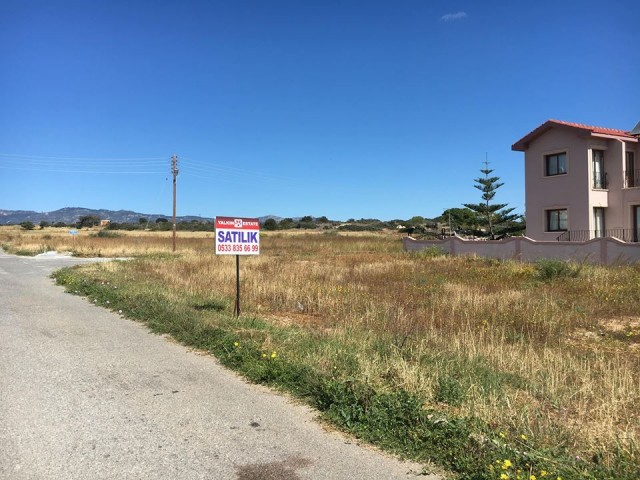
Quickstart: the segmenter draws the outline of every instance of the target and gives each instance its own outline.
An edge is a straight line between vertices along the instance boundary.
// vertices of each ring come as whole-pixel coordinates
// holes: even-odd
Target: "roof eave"
[[[531,142],[553,128],[561,128],[577,130],[587,133],[591,133],[590,130],[568,125],[562,123],[554,120],[548,120],[545,122],[518,141],[512,145],[512,150],[525,152],[528,149]]]
[[[638,139],[631,136],[622,135],[608,134],[592,132],[591,135],[593,137],[608,139],[614,139],[631,142],[636,142],[639,140]]]
[[[524,152],[528,149],[531,142],[553,128],[562,128],[576,131],[588,136],[601,138],[616,139],[633,142],[637,142],[638,139],[630,136],[600,133],[595,132],[591,129],[576,125],[569,125],[564,122],[553,120],[548,120],[515,143],[511,147],[513,151],[520,151]]]

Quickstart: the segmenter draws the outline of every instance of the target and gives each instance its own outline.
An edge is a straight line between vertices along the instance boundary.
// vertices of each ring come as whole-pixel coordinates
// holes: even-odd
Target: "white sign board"
[[[260,250],[259,235],[260,226],[259,219],[253,218],[216,217],[216,239],[215,246],[216,254],[227,255],[258,255]]]

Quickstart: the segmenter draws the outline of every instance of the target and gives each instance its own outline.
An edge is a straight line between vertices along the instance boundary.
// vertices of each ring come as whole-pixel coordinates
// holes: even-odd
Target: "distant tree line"
[[[166,218],[160,217],[151,223],[147,218],[140,217],[138,222],[111,222],[105,226],[105,230],[126,230],[130,231],[137,230],[166,231],[172,230],[172,223]],[[78,221],[70,223],[41,221],[39,224],[40,230],[48,227],[65,228],[91,228],[100,225],[101,221],[99,217],[89,215],[80,217]],[[182,221],[177,223],[176,228],[181,231],[208,231],[213,232],[215,229],[215,224],[211,221],[191,220],[193,221]],[[21,228],[25,230],[31,230],[35,229],[35,224],[30,221],[25,221],[20,223]]]
[[[434,223],[422,217],[414,217],[408,221],[397,219],[396,220],[384,221],[373,218],[362,218],[358,220],[351,218],[345,222],[341,221],[330,220],[325,216],[318,217],[304,216],[297,220],[290,218],[286,218],[279,220],[272,218],[267,219],[262,224],[262,228],[269,231],[299,229],[304,230],[311,230],[315,229],[328,230],[334,229],[340,231],[369,231],[398,230],[398,226],[407,225],[412,225],[413,223]]]
[[[137,230],[162,231],[171,231],[173,228],[173,223],[166,218],[160,217],[151,223],[147,218],[140,217],[137,223],[122,223],[112,222],[105,226],[105,229],[112,230],[126,230],[130,231]],[[181,231],[206,231],[211,232],[215,231],[215,224],[211,221],[194,220],[188,221],[181,221],[176,223],[176,230]]]
[[[373,232],[387,230],[413,234],[449,235],[454,233],[476,237],[504,235],[523,235],[525,228],[524,216],[511,215],[510,211],[494,213],[490,227],[485,210],[476,211],[466,206],[462,208],[451,208],[444,210],[440,216],[432,219],[421,216],[414,216],[406,220],[398,219],[384,221],[374,218],[349,219],[345,222],[330,220],[325,216],[318,217],[304,216],[298,219],[284,218],[280,220],[269,218],[262,223],[262,229],[268,231],[295,230],[333,230],[349,232]],[[160,217],[153,221],[142,217],[136,222],[111,223],[105,226],[105,230],[125,230],[172,231],[172,223],[168,218]],[[82,216],[77,222],[69,224],[62,222],[50,223],[42,220],[39,225],[41,229],[47,227],[90,228],[100,224],[100,218],[93,216]],[[192,220],[178,222],[176,226],[178,231],[200,231],[215,232],[215,226],[213,221]],[[24,230],[32,230],[36,227],[32,222],[26,221],[19,224]]]

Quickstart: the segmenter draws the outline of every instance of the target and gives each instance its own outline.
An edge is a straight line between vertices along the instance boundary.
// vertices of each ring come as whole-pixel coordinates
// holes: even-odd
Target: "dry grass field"
[[[261,256],[241,258],[243,317],[259,318],[274,328],[295,332],[283,337],[268,335],[261,340],[264,352],[276,351],[296,362],[311,366],[318,374],[344,381],[355,378],[379,392],[401,389],[421,399],[424,409],[435,409],[453,417],[474,417],[489,425],[495,436],[519,450],[558,451],[614,469],[621,459],[632,464],[640,460],[637,451],[640,430],[640,266],[604,267],[543,262],[536,264],[443,256],[433,250],[413,255],[405,252],[396,234],[276,233],[261,233]],[[215,305],[226,315],[232,310],[235,284],[234,258],[213,255],[213,233],[178,233],[178,254],[171,253],[171,233],[119,232],[115,238],[99,238],[96,232],[82,231],[74,241],[66,230],[45,229],[27,232],[0,227],[0,245],[12,252],[70,251],[83,256],[136,256],[136,261],[85,266],[83,275],[117,284],[134,280],[148,288],[165,288],[172,301],[204,306]],[[497,467],[495,479],[509,469]]]

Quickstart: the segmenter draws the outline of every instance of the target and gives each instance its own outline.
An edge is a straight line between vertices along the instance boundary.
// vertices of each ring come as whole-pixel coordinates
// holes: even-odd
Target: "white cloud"
[[[458,20],[465,18],[468,16],[466,12],[462,11],[455,13],[451,13],[443,15],[440,19],[441,20],[446,22]]]

